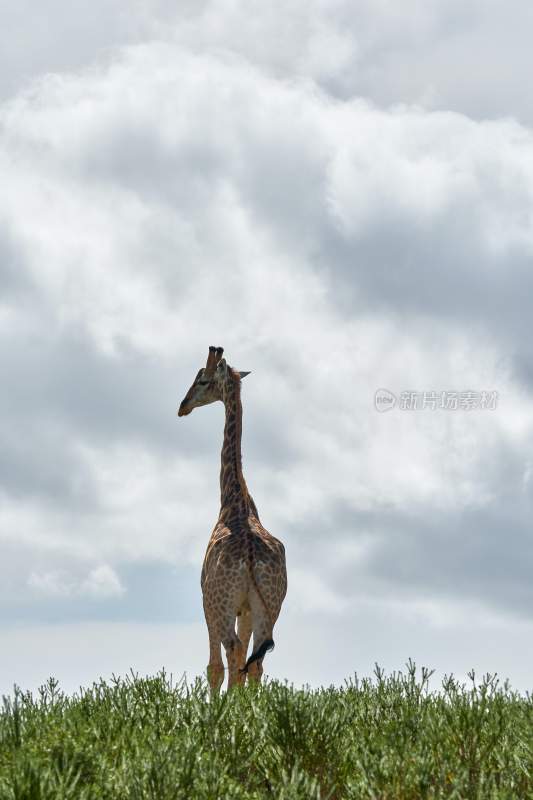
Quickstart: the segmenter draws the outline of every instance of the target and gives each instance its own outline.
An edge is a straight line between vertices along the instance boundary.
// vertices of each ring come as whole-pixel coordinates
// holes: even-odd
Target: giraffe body
[[[257,509],[244,481],[241,456],[242,409],[240,394],[241,379],[246,373],[239,373],[228,366],[222,357],[222,348],[211,348],[205,369],[200,371],[180,406],[179,416],[187,415],[194,407],[220,400],[224,402],[226,414],[220,471],[221,505],[220,514],[209,541],[203,564],[201,579],[204,611],[209,635],[210,651],[208,677],[212,690],[217,690],[223,682],[224,672],[221,647],[225,649],[228,665],[228,688],[248,678],[259,682],[263,670],[262,663],[265,652],[273,647],[273,627],[279,615],[287,587],[285,552],[282,542],[270,534],[260,522]],[[250,639],[253,634],[252,656],[246,659]]]

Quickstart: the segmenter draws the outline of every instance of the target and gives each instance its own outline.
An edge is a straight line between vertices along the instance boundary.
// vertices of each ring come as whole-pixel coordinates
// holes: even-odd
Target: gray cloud
[[[531,26],[532,8],[523,0],[515,0],[504,7],[496,2],[452,2],[433,0],[423,5],[413,1],[396,8],[365,1],[327,3],[320,0],[303,5],[297,1],[285,4],[282,32],[277,11],[258,2],[246,5],[213,2],[205,4],[198,14],[177,14],[158,29],[183,45],[194,40],[199,48],[228,50],[239,53],[277,78],[312,80],[326,93],[345,100],[362,95],[383,108],[400,103],[415,104],[425,108],[454,110],[477,119],[513,116],[527,124],[533,121],[533,107],[525,82],[516,79],[516,75],[526,75],[532,66],[527,32]]]
[[[24,256],[5,224],[0,225],[0,283],[2,290],[2,305],[14,300],[20,301],[31,299],[32,291],[31,281],[27,278]]]
[[[5,488],[43,491],[48,497],[59,495],[60,502],[68,502],[69,497],[79,503],[89,491],[88,502],[95,502],[88,477],[79,463],[76,447],[80,442],[104,443],[108,446],[117,441],[134,440],[163,451],[170,447],[176,435],[175,410],[177,403],[177,379],[169,364],[165,367],[142,355],[128,349],[118,358],[99,353],[92,342],[80,330],[66,330],[59,334],[40,329],[40,336],[30,335],[3,342],[0,353],[5,384],[10,389],[0,397],[0,413],[2,417],[3,445],[0,470]],[[179,438],[183,451],[202,448],[202,435],[196,437],[193,445],[189,430],[181,430]]]
[[[533,496],[529,482],[524,477],[528,457],[522,448],[500,441],[495,444],[478,467],[492,495],[491,501],[480,504],[454,504],[449,508],[430,503],[409,509],[387,506],[364,511],[347,503],[325,504],[321,512],[305,519],[289,532],[295,545],[292,555],[293,562],[303,569],[316,573],[318,564],[326,567],[318,571],[326,587],[339,598],[351,603],[379,601],[394,602],[434,601],[438,598],[445,603],[454,603],[460,598],[468,602],[481,602],[494,611],[530,620],[533,595],[530,577],[533,566],[533,551],[530,523]],[[315,549],[309,549],[309,530],[314,532]]]
[[[255,64],[274,77],[292,80],[313,80],[324,91],[343,100],[363,95],[382,107],[399,103],[416,104],[431,109],[452,109],[478,119],[512,116],[531,125],[533,109],[526,82],[515,79],[517,75],[527,75],[532,67],[528,35],[532,12],[525,0],[513,0],[504,7],[496,2],[449,3],[442,0],[433,0],[422,7],[413,1],[397,10],[363,1],[327,3],[319,0],[303,5],[296,0],[285,5],[282,30],[277,10],[255,1],[244,6],[219,0],[175,4],[161,0],[147,7],[142,1],[129,4],[127,14],[119,3],[66,4],[60,0],[52,0],[38,8],[23,3],[4,11],[2,31],[0,96],[13,94],[36,77],[51,72],[79,70],[95,62],[110,63],[118,46],[161,39],[188,46],[192,41],[199,52],[233,52]]]
[[[81,2],[65,3],[60,0],[50,0],[45,4],[37,6],[30,2],[23,0],[19,4],[3,7],[0,55],[0,96],[6,96],[27,87],[32,80],[47,73],[77,70],[100,58],[103,62],[118,44],[125,44],[138,39],[146,29],[141,13],[142,4],[133,2],[127,13],[119,2],[85,4]]]

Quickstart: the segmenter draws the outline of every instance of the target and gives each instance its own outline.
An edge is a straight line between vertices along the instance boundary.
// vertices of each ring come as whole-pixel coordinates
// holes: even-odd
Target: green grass
[[[329,798],[392,800],[431,798],[520,800],[533,797],[533,697],[517,695],[490,675],[464,686],[448,676],[439,691],[428,690],[429,672],[408,664],[406,672],[386,676],[378,667],[373,679],[350,679],[343,688],[299,689],[273,681],[262,687],[246,687],[210,700],[205,681],[171,683],[164,672],[152,678],[127,677],[99,683],[73,696],[64,695],[52,678],[34,697],[19,690],[4,700],[0,718],[0,800],[58,800],[70,798],[141,800],[272,798],[314,800]]]

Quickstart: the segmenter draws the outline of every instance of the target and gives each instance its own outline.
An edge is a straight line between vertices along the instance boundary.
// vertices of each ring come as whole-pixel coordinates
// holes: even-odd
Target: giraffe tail
[[[246,674],[250,665],[255,661],[263,658],[266,653],[274,649],[274,641],[271,639],[266,639],[255,652],[253,652],[240,672]]]

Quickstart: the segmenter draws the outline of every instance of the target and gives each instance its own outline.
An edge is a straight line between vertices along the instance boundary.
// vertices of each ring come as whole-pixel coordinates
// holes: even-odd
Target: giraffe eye
[[[208,385],[209,383],[209,381],[198,381],[198,384],[204,386],[204,385]]]

